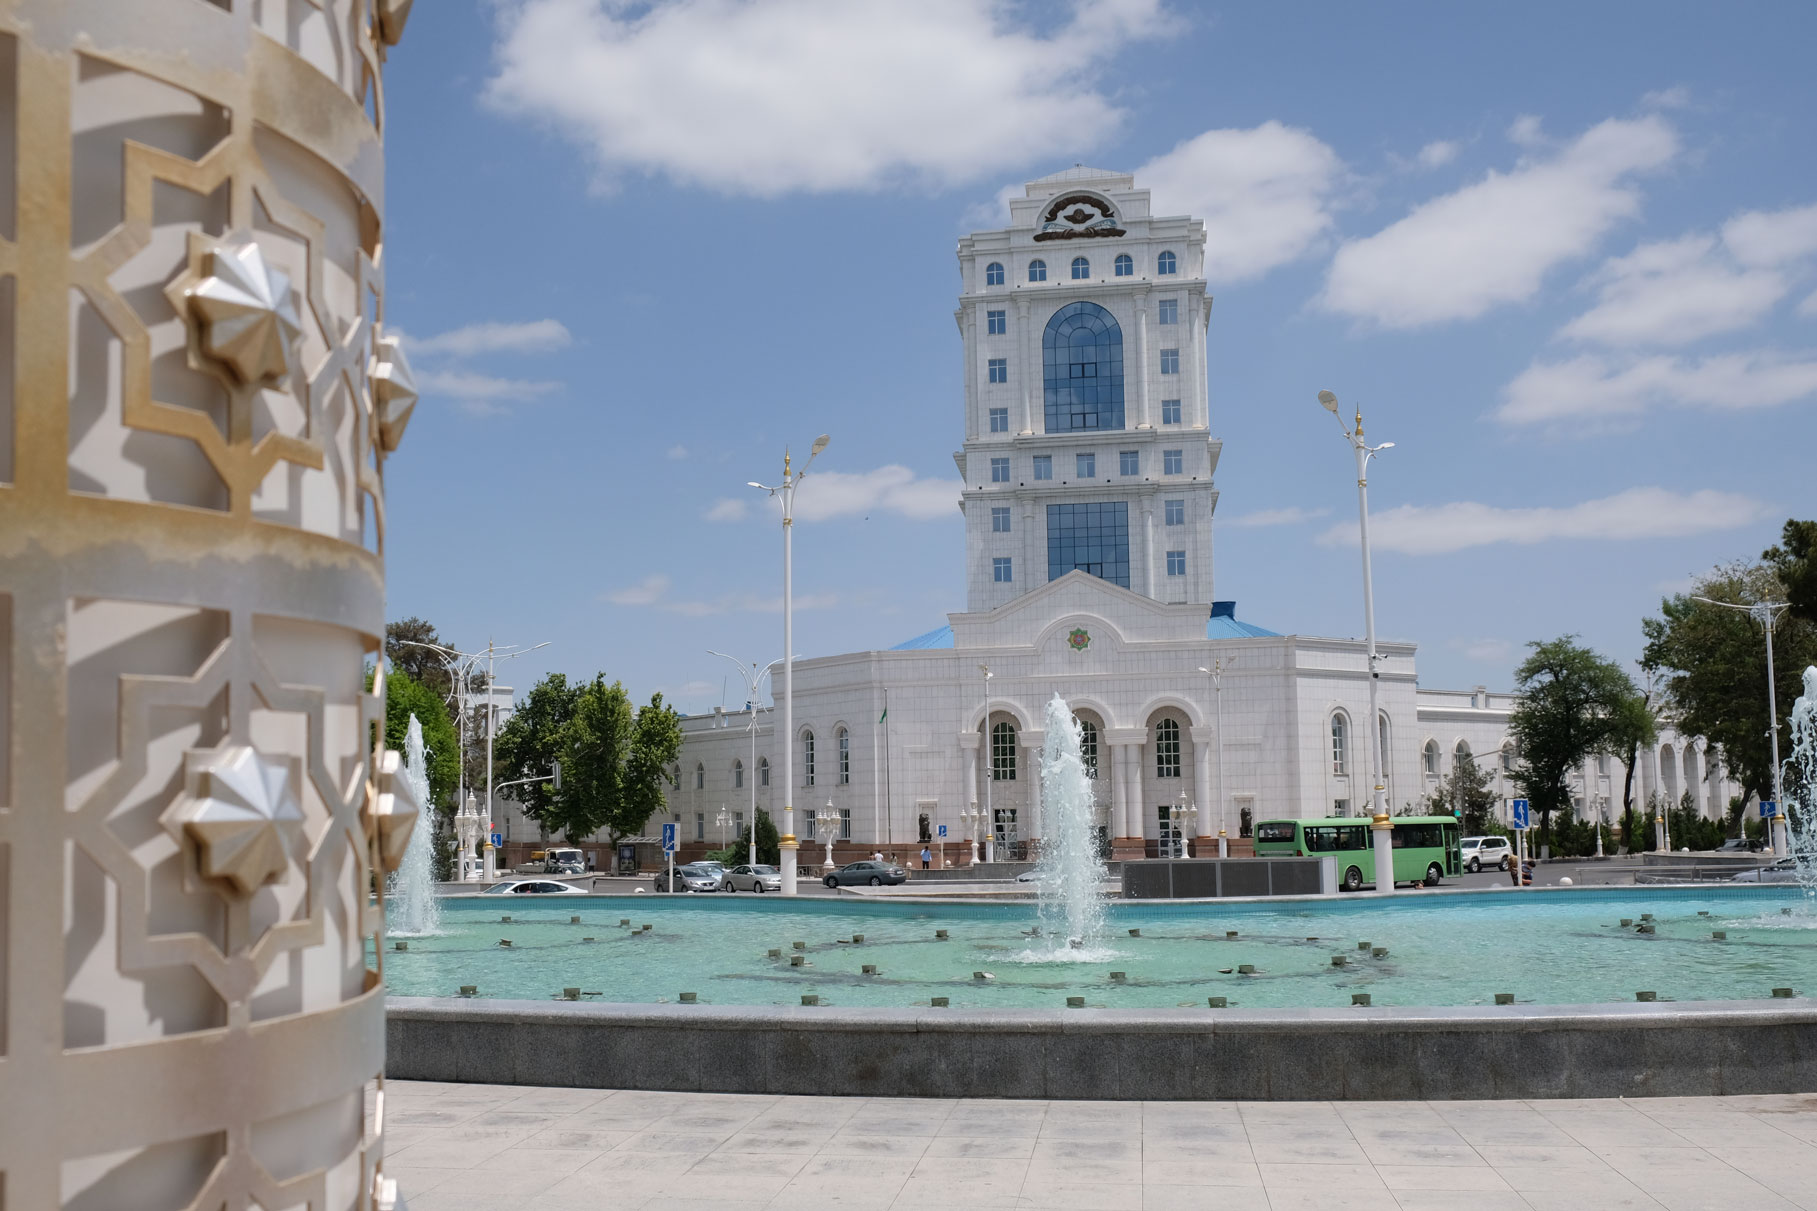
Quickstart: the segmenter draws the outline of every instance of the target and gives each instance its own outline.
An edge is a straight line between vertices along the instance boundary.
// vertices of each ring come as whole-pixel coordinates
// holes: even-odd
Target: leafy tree
[[[767,811],[762,808],[757,808],[755,822],[757,845],[757,860],[758,864],[780,865],[780,846],[779,833]],[[742,863],[750,853],[751,831],[753,825],[748,823],[728,849],[734,854],[736,863]]]
[[[436,653],[415,645],[423,643],[446,646],[433,625],[425,620],[413,617],[387,623],[384,647],[385,658],[392,669],[404,671],[414,680],[445,700],[451,693],[452,681],[446,666]]]
[[[1452,813],[1458,817],[1465,835],[1475,836],[1483,834],[1492,820],[1498,797],[1493,789],[1494,776],[1490,771],[1478,768],[1471,756],[1460,753],[1454,763],[1452,772],[1428,798],[1428,809],[1434,813]]]
[[[528,778],[539,778],[550,774],[552,764],[564,758],[568,728],[576,709],[581,687],[569,685],[564,674],[548,674],[532,688],[493,740],[494,784]],[[558,793],[549,782],[535,782],[513,788],[513,797],[547,832],[559,829]],[[569,773],[564,767],[564,788],[568,783]],[[477,786],[485,785],[483,771]]]
[[[621,787],[620,807],[607,824],[614,844],[623,836],[639,833],[651,817],[664,809],[666,802],[664,787],[675,785],[671,772],[682,743],[679,717],[673,709],[665,706],[659,692],[637,712],[630,755]]]
[[[1773,571],[1784,588],[1791,615],[1809,623],[1817,623],[1817,521],[1788,519],[1784,526],[1781,544],[1764,551],[1762,558]]]
[[[1630,853],[1642,851],[1637,846],[1639,839],[1635,831],[1635,817],[1633,797],[1635,772],[1638,767],[1639,753],[1642,747],[1650,748],[1657,738],[1657,719],[1652,706],[1654,692],[1650,689],[1634,696],[1624,707],[1616,740],[1625,754],[1624,782],[1622,795],[1623,835]]]
[[[575,709],[565,731],[564,787],[557,797],[557,813],[547,823],[562,830],[572,843],[600,830],[611,820],[623,796],[623,784],[634,738],[635,716],[627,694],[619,683],[607,684],[598,676],[592,682],[580,687],[575,699]],[[621,830],[614,830],[611,840],[615,846]]]
[[[1683,734],[1704,736],[1719,747],[1725,763],[1745,788],[1769,799],[1773,785],[1763,629],[1747,613],[1697,600],[1701,598],[1740,605],[1787,600],[1787,590],[1771,564],[1738,562],[1718,567],[1694,581],[1693,591],[1662,600],[1660,617],[1643,620],[1647,642],[1642,661],[1667,672],[1665,688]],[[1782,752],[1788,751],[1788,710],[1800,692],[1803,668],[1817,662],[1817,623],[1787,611],[1776,624],[1773,641]]]
[[[1516,671],[1516,690],[1520,697],[1511,714],[1509,726],[1520,760],[1512,776],[1540,817],[1540,845],[1550,845],[1550,818],[1554,812],[1570,808],[1569,774],[1593,754],[1619,752],[1631,734],[1626,730],[1636,716],[1632,701],[1640,696],[1632,681],[1619,665],[1576,643],[1575,636],[1567,635],[1554,640],[1529,643],[1532,653]]]
[[[409,717],[413,714],[418,718],[424,737],[431,803],[446,813],[452,809],[452,794],[456,789],[459,770],[455,730],[440,697],[402,670],[392,669],[385,681],[386,701],[385,744],[401,752],[405,750]]]

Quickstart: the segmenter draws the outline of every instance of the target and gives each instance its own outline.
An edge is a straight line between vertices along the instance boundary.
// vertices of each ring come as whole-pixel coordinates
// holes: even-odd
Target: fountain
[[[1093,787],[1082,758],[1080,727],[1067,702],[1057,692],[1047,705],[1041,768],[1041,789],[1045,818],[1045,834],[1039,861],[1038,897],[1041,937],[1052,945],[1052,954],[1043,957],[1096,961],[1109,956],[1102,944],[1105,911],[1101,890],[1107,872],[1098,845]]]
[[[1788,844],[1797,865],[1799,880],[1808,899],[1817,899],[1817,666],[1811,666],[1803,672],[1804,693],[1796,700],[1790,719],[1792,753],[1781,776],[1785,800],[1780,809],[1786,813]]]
[[[435,887],[433,860],[434,843],[429,785],[422,729],[416,716],[411,714],[408,724],[405,747],[406,772],[419,803],[425,805],[425,818],[413,832],[402,864],[395,877],[395,896],[389,932],[401,936],[428,936],[440,933],[440,910]]]

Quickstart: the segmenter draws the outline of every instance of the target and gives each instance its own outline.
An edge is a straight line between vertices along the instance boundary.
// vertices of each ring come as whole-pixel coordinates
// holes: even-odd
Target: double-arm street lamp
[[[813,442],[809,458],[798,473],[793,471],[789,452],[785,448],[785,470],[780,485],[770,486],[751,480],[748,485],[776,497],[781,504],[783,536],[783,717],[780,731],[783,759],[783,832],[780,839],[782,895],[797,895],[798,842],[795,836],[792,797],[794,786],[793,759],[796,742],[793,729],[792,694],[793,639],[792,634],[792,533],[795,493],[813,461],[829,445],[830,437],[824,433]]]
[[[1706,597],[1694,596],[1693,600],[1720,607],[1744,611],[1763,626],[1765,636],[1767,681],[1770,721],[1770,741],[1773,779],[1772,792],[1777,809],[1771,823],[1772,834],[1769,839],[1773,854],[1786,854],[1790,852],[1786,828],[1786,808],[1782,794],[1774,668],[1773,635],[1778,614],[1790,607],[1787,602],[1765,602],[1748,605],[1718,601]]]
[[[750,751],[750,759],[745,776],[750,795],[748,862],[752,865],[757,865],[757,831],[756,827],[757,795],[756,724],[759,704],[758,689],[760,683],[783,658],[778,659],[758,670],[754,664],[748,668],[741,662],[722,652],[709,650],[709,654],[717,655],[730,661],[739,670],[747,685],[750,718],[747,723]]]
[[[996,778],[996,760],[994,750],[994,736],[990,721],[990,694],[989,683],[993,675],[988,665],[980,663],[978,667],[983,679],[984,697],[983,741],[985,784],[985,820],[990,830],[985,835],[985,862],[992,863],[995,859],[994,850],[996,829],[992,800],[992,784]]]
[[[1392,441],[1371,446],[1365,442],[1360,406],[1356,409],[1354,426],[1343,423],[1335,393],[1326,389],[1318,393],[1319,403],[1337,419],[1355,454],[1358,496],[1369,689],[1370,722],[1368,732],[1369,769],[1373,784],[1372,798],[1375,862],[1375,889],[1382,894],[1394,892],[1392,838],[1392,821],[1388,813],[1382,764],[1382,733],[1379,699],[1380,667],[1376,642],[1367,503],[1367,465],[1378,452],[1394,447]]]
[[[1222,658],[1216,658],[1210,667],[1200,666],[1198,671],[1207,675],[1212,681],[1216,706],[1217,760],[1216,781],[1217,785],[1219,830],[1218,839],[1218,857],[1225,858],[1229,857],[1229,842],[1227,830],[1227,811],[1228,797],[1225,789],[1224,766],[1224,742],[1221,703],[1221,676],[1224,662]]]

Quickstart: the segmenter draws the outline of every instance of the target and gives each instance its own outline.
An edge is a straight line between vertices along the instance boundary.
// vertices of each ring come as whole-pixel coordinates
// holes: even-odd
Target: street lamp
[[[970,850],[970,865],[975,867],[979,862],[979,848],[978,827],[984,817],[973,799],[968,809],[962,808],[958,813],[961,822],[966,826]]]
[[[1225,858],[1229,857],[1229,841],[1227,831],[1227,811],[1228,797],[1225,790],[1224,769],[1224,743],[1221,707],[1221,676],[1223,660],[1218,657],[1209,668],[1201,666],[1197,671],[1207,674],[1212,679],[1216,709],[1217,749],[1217,783],[1219,831],[1218,840],[1218,857]]]
[[[1598,809],[1597,832],[1597,847],[1595,856],[1600,859],[1604,857],[1603,831],[1606,826],[1607,809],[1609,796],[1607,794],[1597,793],[1596,798]]]
[[[1319,403],[1337,419],[1355,454],[1358,494],[1369,687],[1370,731],[1369,744],[1375,856],[1375,887],[1378,893],[1389,894],[1393,892],[1392,822],[1387,809],[1381,766],[1381,727],[1379,705],[1379,657],[1376,643],[1367,502],[1367,466],[1370,459],[1395,444],[1389,441],[1373,447],[1365,443],[1360,406],[1356,409],[1354,426],[1345,425],[1339,413],[1337,396],[1327,389],[1318,393]]]
[[[749,480],[748,486],[764,491],[780,501],[782,512],[783,544],[783,722],[781,733],[783,738],[784,824],[780,840],[781,862],[781,893],[788,896],[797,895],[797,852],[792,801],[794,748],[792,686],[793,643],[792,638],[792,530],[795,492],[814,459],[829,445],[830,437],[823,433],[812,444],[810,455],[799,473],[792,472],[790,455],[785,448],[785,472],[780,485],[773,487]]]
[[[843,819],[834,807],[833,801],[829,798],[824,809],[816,814],[815,819],[823,834],[825,846],[825,856],[823,867],[824,873],[831,873],[835,868],[833,849],[837,828]]]
[[[1782,854],[1791,852],[1785,832],[1786,822],[1784,801],[1782,795],[1772,639],[1778,613],[1789,608],[1789,602],[1765,602],[1746,605],[1718,601],[1695,595],[1693,600],[1720,607],[1745,611],[1764,627],[1770,720],[1770,738],[1773,782],[1772,791],[1778,813],[1771,819],[1769,840],[1772,853]]]
[[[1185,858],[1190,856],[1187,838],[1192,835],[1191,829],[1196,821],[1197,807],[1188,800],[1186,792],[1183,788],[1178,794],[1179,802],[1174,809],[1176,827],[1175,832],[1176,857]]]
[[[757,864],[757,832],[755,824],[757,809],[757,783],[756,724],[758,709],[758,685],[783,658],[778,658],[759,671],[754,664],[749,671],[744,664],[725,653],[709,650],[709,654],[717,655],[733,663],[746,681],[750,716],[747,725],[750,749],[750,761],[745,775],[750,794],[748,861],[753,866]]]
[[[727,846],[726,828],[731,816],[722,802],[722,806],[717,814],[716,819],[721,830],[722,838],[721,850],[724,850]]]
[[[994,749],[994,738],[990,720],[990,694],[989,683],[993,675],[988,665],[981,663],[977,666],[982,675],[984,687],[983,739],[985,759],[985,811],[984,820],[989,826],[989,830],[985,835],[985,863],[994,863],[995,821],[992,806],[992,784],[996,777],[996,765]]]

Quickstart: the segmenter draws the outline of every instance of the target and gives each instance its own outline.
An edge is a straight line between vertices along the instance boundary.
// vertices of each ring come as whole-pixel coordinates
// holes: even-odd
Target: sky
[[[1073,163],[1134,172],[1160,214],[1189,213],[1207,223],[1211,429],[1223,443],[1215,531],[1216,594],[1247,620],[1283,633],[1353,637],[1363,630],[1352,454],[1317,391],[1362,408],[1369,441],[1393,441],[1369,476],[1377,622],[1382,638],[1416,641],[1422,686],[1507,689],[1527,643],[1569,633],[1632,668],[1645,616],[1716,563],[1759,556],[1789,516],[1817,515],[1817,154],[1817,5],[1736,3],[1249,5],[1130,0],[992,4],[954,0],[447,0],[417,7],[386,68],[386,323],[403,334],[423,392],[404,443],[387,465],[389,617],[423,616],[458,646],[549,643],[498,674],[521,692],[547,672],[611,678],[691,712],[746,700],[740,675],[711,649],[760,665],[782,655],[780,515],[747,481],[776,482],[784,452],[832,436],[798,496],[794,580],[797,656],[889,648],[964,609],[963,536],[953,455],[964,435],[956,239],[1007,222],[1006,194]]]

